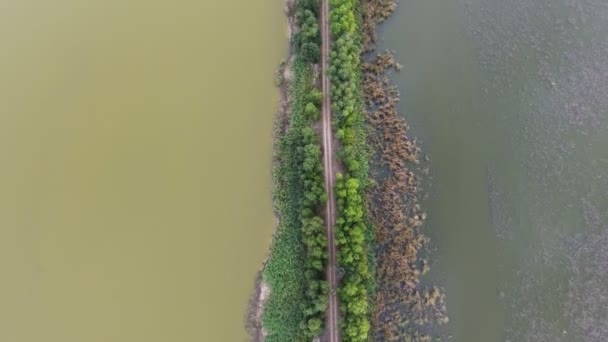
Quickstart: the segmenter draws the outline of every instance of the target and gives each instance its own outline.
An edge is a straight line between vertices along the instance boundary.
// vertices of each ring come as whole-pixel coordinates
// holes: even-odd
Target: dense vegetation
[[[364,220],[364,208],[361,193],[360,182],[354,178],[345,178],[339,173],[337,187],[338,207],[341,209],[337,224],[338,231],[336,240],[339,247],[339,263],[346,271],[340,291],[341,309],[343,316],[343,341],[366,341],[370,330],[369,309],[369,297],[367,285],[372,277],[369,268],[367,256],[366,227]]]
[[[429,241],[420,231],[425,216],[417,202],[418,180],[407,163],[417,164],[418,146],[406,136],[407,126],[397,112],[398,92],[385,78],[388,69],[400,67],[390,54],[380,54],[375,59],[362,62],[362,54],[374,52],[376,42],[375,27],[392,13],[397,5],[391,0],[329,0],[332,42],[329,63],[331,86],[333,124],[339,143],[338,155],[344,172],[337,174],[336,191],[338,211],[336,226],[336,244],[341,277],[339,290],[342,338],[346,342],[409,340],[429,340],[428,332],[446,322],[444,296],[438,288],[421,286],[418,278],[428,270],[428,262],[417,256]],[[322,332],[328,297],[328,287],[325,277],[327,262],[327,243],[323,221],[318,214],[325,201],[319,139],[313,128],[319,118],[322,95],[312,84],[318,79],[314,66],[320,59],[319,0],[295,0],[289,14],[298,26],[292,37],[294,60],[292,64],[293,79],[285,84],[290,95],[291,114],[285,117],[276,134],[275,167],[274,172],[276,209],[281,220],[264,274],[272,292],[264,310],[263,323],[267,341],[309,341]],[[368,163],[373,154],[375,163],[371,176]]]
[[[324,222],[318,213],[326,198],[321,161],[319,138],[311,126],[319,119],[322,94],[313,84],[313,63],[318,62],[320,51],[320,39],[318,25],[318,4],[316,0],[300,0],[292,11],[300,30],[293,36],[294,60],[292,67],[293,81],[286,85],[291,101],[291,114],[283,128],[280,123],[275,133],[276,143],[274,166],[274,201],[280,221],[264,272],[264,279],[271,289],[271,294],[264,308],[263,326],[267,333],[266,341],[308,341],[322,332],[328,302],[328,287],[324,272],[327,265],[327,242]]]
[[[309,338],[320,334],[323,327],[324,319],[328,303],[328,286],[324,273],[328,257],[327,248],[328,248],[324,222],[316,213],[318,207],[328,199],[323,188],[324,183],[321,162],[321,153],[318,143],[318,137],[311,128],[307,127],[302,130],[303,158],[301,173],[301,178],[304,188],[304,196],[301,207],[300,218],[302,226],[303,241],[306,247],[306,295],[307,301],[304,308],[304,320],[301,327]]]
[[[304,319],[302,308],[307,301],[305,293],[305,266],[306,252],[303,247],[299,215],[303,192],[299,174],[300,166],[297,155],[297,149],[301,129],[306,125],[303,119],[303,110],[304,104],[302,100],[306,91],[306,84],[312,72],[310,67],[300,61],[293,64],[294,78],[292,89],[293,95],[292,115],[289,129],[285,131],[280,124],[275,135],[276,140],[273,172],[274,188],[273,194],[276,212],[280,219],[266,265],[264,269],[263,278],[270,288],[271,293],[265,305],[262,321],[263,327],[268,334],[265,340],[271,342],[292,341],[304,341],[305,337],[299,326]]]
[[[359,25],[359,0],[331,0],[331,10],[330,17],[333,40],[329,71],[331,83],[332,111],[336,117],[337,135],[342,146],[339,155],[344,165],[344,175],[338,175],[337,190],[339,217],[337,221],[337,233],[336,240],[339,248],[338,259],[344,273],[340,290],[343,340],[347,342],[367,341],[370,333],[370,297],[374,290],[373,262],[372,249],[373,232],[366,220],[366,209],[364,201],[364,191],[368,183],[368,160],[361,87],[360,55],[362,48],[362,42]]]
[[[296,50],[296,54],[300,55],[307,63],[317,63],[320,58],[321,40],[318,22],[319,4],[319,0],[300,0],[296,2],[295,10],[295,17],[300,29],[300,30],[293,35],[293,42]]]

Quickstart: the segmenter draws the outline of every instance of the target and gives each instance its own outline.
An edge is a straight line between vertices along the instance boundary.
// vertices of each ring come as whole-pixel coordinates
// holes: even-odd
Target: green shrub
[[[320,115],[320,110],[314,103],[310,102],[306,104],[305,109],[305,113],[307,117],[308,118],[313,121],[314,121],[318,120]]]
[[[322,106],[323,97],[323,93],[319,90],[315,88],[312,88],[308,95],[308,101],[312,103],[319,108]]]
[[[361,86],[360,54],[362,49],[358,18],[359,0],[331,0],[331,11],[330,15],[332,35],[334,40],[330,54],[329,76],[331,81],[332,110],[336,115],[337,137],[340,141],[342,147],[338,154],[343,163],[345,171],[344,175],[339,175],[336,187],[339,217],[337,221],[336,238],[339,247],[338,260],[345,272],[340,289],[343,341],[348,342],[362,342],[368,340],[370,329],[370,297],[373,293],[374,282],[372,252],[373,231],[366,220],[364,197],[364,190],[368,183],[368,160],[366,143]]]
[[[296,50],[307,63],[318,63],[320,56],[320,50],[321,40],[318,22],[317,10],[318,6],[304,2],[300,2],[296,16],[297,21],[300,29],[294,36],[294,43]]]
[[[291,95],[293,99],[291,116],[287,132],[277,138],[273,172],[275,184],[274,196],[275,206],[280,220],[264,273],[264,278],[271,288],[271,294],[264,310],[262,323],[268,334],[265,340],[271,342],[298,341],[308,341],[322,332],[328,303],[328,288],[324,271],[327,264],[327,242],[324,223],[317,212],[327,199],[325,192],[319,138],[310,126],[319,118],[322,93],[311,85],[312,77],[312,63],[317,63],[320,56],[320,36],[317,20],[318,0],[299,0],[296,10],[296,15],[300,30],[294,34],[292,42],[295,49],[295,60],[293,65],[294,79],[291,89]]]

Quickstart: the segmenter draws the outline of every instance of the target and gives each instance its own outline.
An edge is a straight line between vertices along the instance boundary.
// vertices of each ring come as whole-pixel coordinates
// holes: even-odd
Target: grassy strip
[[[371,298],[375,287],[372,249],[373,241],[373,230],[368,223],[364,198],[364,192],[369,182],[368,173],[369,169],[361,85],[361,68],[360,57],[362,49],[362,42],[359,23],[359,0],[331,0],[331,11],[330,16],[333,41],[330,57],[330,77],[332,84],[331,94],[332,98],[332,111],[336,116],[337,135],[342,145],[339,155],[345,167],[345,175],[338,175],[337,192],[339,216],[337,223],[337,241],[339,249],[338,257],[340,265],[345,271],[340,290],[343,339],[346,342],[368,341],[370,333]]]
[[[323,189],[323,177],[319,139],[311,127],[319,117],[322,94],[312,85],[313,73],[312,64],[318,62],[320,39],[317,21],[318,5],[317,0],[300,0],[295,9],[295,14],[300,31],[294,34],[293,40],[295,57],[292,70],[294,78],[291,85],[292,111],[287,132],[275,132],[277,141],[274,164],[274,202],[280,221],[263,275],[264,279],[271,289],[271,294],[264,309],[262,323],[267,334],[266,341],[308,341],[322,331],[327,307],[328,291],[324,270],[327,265],[327,242],[323,222],[317,213],[327,197]]]
[[[267,333],[266,341],[270,342],[295,341],[304,341],[305,337],[303,332],[299,327],[304,318],[302,308],[306,303],[304,274],[305,270],[305,250],[302,242],[301,225],[299,215],[303,192],[299,176],[299,166],[297,155],[297,147],[293,144],[298,141],[298,131],[295,127],[303,128],[304,123],[302,119],[304,105],[302,100],[306,85],[312,74],[311,68],[300,61],[296,61],[293,66],[294,83],[292,91],[293,100],[292,115],[289,130],[276,138],[274,169],[274,179],[275,183],[274,196],[275,207],[280,220],[263,274],[264,279],[271,289],[271,294],[265,306],[262,320],[263,326]]]

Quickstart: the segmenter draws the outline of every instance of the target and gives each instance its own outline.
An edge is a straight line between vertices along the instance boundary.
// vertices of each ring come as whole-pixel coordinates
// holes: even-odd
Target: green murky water
[[[402,0],[398,12],[382,30],[383,47],[393,49],[404,68],[395,78],[402,94],[401,108],[412,128],[412,135],[419,138],[430,159],[431,176],[426,185],[429,195],[424,204],[429,216],[425,229],[432,236],[434,248],[431,281],[445,288],[451,322],[448,333],[454,341],[480,342],[499,341],[523,342],[566,341],[599,342],[608,340],[608,170],[608,8],[605,0],[456,0]]]
[[[25,0],[0,3],[0,274],[0,341],[26,342],[244,341],[243,320],[255,273],[267,249],[274,221],[270,201],[271,129],[278,98],[272,74],[286,47],[282,1],[124,1],[57,1]]]

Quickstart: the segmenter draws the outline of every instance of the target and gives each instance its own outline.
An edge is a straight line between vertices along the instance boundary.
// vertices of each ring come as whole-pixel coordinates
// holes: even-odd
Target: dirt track
[[[332,128],[332,120],[330,96],[330,86],[328,74],[328,62],[330,46],[329,17],[329,0],[323,0],[321,6],[321,34],[322,44],[321,48],[322,86],[323,97],[322,114],[322,144],[324,153],[324,169],[325,185],[328,198],[326,205],[326,226],[328,242],[329,261],[327,269],[327,277],[330,289],[326,328],[326,335],[329,342],[340,342],[338,307],[339,305],[337,295],[338,288],[336,252],[334,226],[336,221],[336,202],[334,192],[335,177],[334,166],[335,155],[334,140]]]

